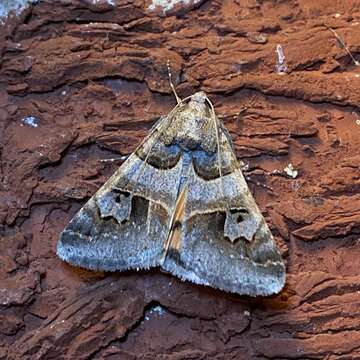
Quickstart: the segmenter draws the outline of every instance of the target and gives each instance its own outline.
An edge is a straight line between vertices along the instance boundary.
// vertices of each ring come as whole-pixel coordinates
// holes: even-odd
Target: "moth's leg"
[[[170,64],[170,62],[168,59],[167,63],[168,73],[170,85],[171,87],[175,97],[177,101],[177,104],[180,104],[182,100],[181,99],[181,98],[177,95],[175,87],[172,81],[172,76]]]
[[[129,155],[123,155],[125,156],[115,157],[117,158],[102,159],[98,160],[101,162],[109,162],[124,161],[128,159]]]
[[[253,175],[258,175],[275,176],[279,176],[288,178],[289,177],[286,173],[285,171],[276,169],[271,171],[268,171],[260,167],[255,167],[251,169],[249,169],[249,164],[246,164],[241,161],[240,162],[240,167],[245,177]]]
[[[263,175],[269,175],[269,176],[273,175],[273,174],[263,169],[256,168],[256,169],[249,170],[249,164],[244,162],[240,161],[240,167],[243,174],[247,182],[250,182],[256,185],[264,188],[273,192],[273,188],[258,181],[253,179],[251,176],[255,175],[255,176],[260,174]]]
[[[256,185],[257,186],[262,187],[273,192],[273,188],[269,186],[251,178],[251,175],[245,175],[245,178],[247,182],[250,182]]]

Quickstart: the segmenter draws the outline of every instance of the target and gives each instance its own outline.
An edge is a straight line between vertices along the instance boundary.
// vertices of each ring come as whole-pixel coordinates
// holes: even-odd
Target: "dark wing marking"
[[[285,271],[283,263],[272,236],[249,190],[241,171],[238,166],[229,165],[221,178],[215,177],[216,165],[210,163],[208,167],[201,165],[210,160],[208,156],[204,162],[200,155],[195,154],[186,189],[185,206],[183,221],[176,229],[181,229],[181,235],[175,244],[170,244],[168,252],[162,267],[180,278],[241,294],[256,295],[267,295],[279,292],[284,285],[285,277]],[[225,134],[221,130],[221,153],[223,161],[233,164],[231,158],[235,159],[232,148]],[[213,157],[212,161],[217,162],[217,158]],[[228,167],[233,167],[231,172]]]
[[[129,158],[86,204],[76,215],[62,233],[57,246],[57,254],[64,260],[75,265],[91,269],[112,271],[136,268],[148,268],[159,264],[160,258],[164,243],[168,235],[171,218],[178,193],[179,183],[181,177],[182,161],[180,154],[180,149],[175,146],[166,147],[157,135],[160,127],[168,119],[164,118],[153,130],[147,138]]]

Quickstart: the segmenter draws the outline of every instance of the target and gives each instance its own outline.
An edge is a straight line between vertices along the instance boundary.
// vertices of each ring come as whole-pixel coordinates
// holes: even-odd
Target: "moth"
[[[178,103],[169,114],[160,118],[144,140],[114,174],[95,194],[74,217],[62,233],[57,245],[57,255],[70,264],[89,269],[107,271],[120,271],[158,267],[182,279],[236,293],[254,296],[278,293],[283,288],[285,280],[285,267],[270,231],[250,192],[235,155],[230,135],[215,113],[213,105],[204,92],[199,92],[181,100],[171,84]]]

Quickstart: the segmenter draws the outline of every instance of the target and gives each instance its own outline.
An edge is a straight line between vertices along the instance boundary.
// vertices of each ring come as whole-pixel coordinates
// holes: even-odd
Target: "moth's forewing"
[[[185,213],[181,228],[182,232],[180,239],[174,247],[170,246],[163,268],[180,278],[241,294],[256,295],[267,295],[279,292],[285,284],[285,268],[270,231],[251,194],[239,167],[234,160],[233,151],[226,133],[222,132],[220,136],[221,140],[222,174],[220,179],[217,163],[217,157],[205,154],[193,156],[193,165],[188,180],[187,190],[185,196]]]
[[[116,172],[85,205],[74,217],[61,235],[57,247],[58,256],[71,264],[90,269],[111,271],[141,268],[147,268],[159,265],[164,242],[168,235],[171,215],[176,199],[182,167],[180,157],[180,151],[174,153],[173,149],[162,144],[155,126],[151,134]],[[165,117],[161,122],[167,122]],[[151,154],[147,156],[150,148]]]

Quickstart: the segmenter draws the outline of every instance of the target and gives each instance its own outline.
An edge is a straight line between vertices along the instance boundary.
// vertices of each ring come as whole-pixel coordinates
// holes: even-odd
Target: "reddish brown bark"
[[[154,13],[148,9],[150,1],[117,1],[116,7],[106,2],[69,1],[41,1],[27,8],[19,17],[10,19],[0,30],[0,97],[1,181],[0,221],[2,225],[0,247],[0,359],[347,359],[360,358],[360,278],[359,274],[360,192],[360,91],[360,72],[324,22],[341,36],[356,58],[360,61],[360,4],[357,0],[239,1],[203,1],[195,5],[180,3],[165,15],[159,7]],[[103,163],[100,159],[130,154],[160,115],[168,113],[175,103],[168,83],[166,62],[169,58],[179,94],[184,97],[200,89],[206,91],[232,135],[238,158],[248,165],[251,189],[277,240],[287,264],[287,285],[279,296],[257,299],[236,296],[187,283],[157,271],[122,274],[106,274],[83,271],[64,264],[55,255],[56,239],[71,217],[117,168],[118,163]],[[281,75],[276,72],[276,45],[282,45],[288,73]],[[299,173],[293,178],[283,170],[290,162]]]

